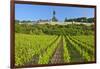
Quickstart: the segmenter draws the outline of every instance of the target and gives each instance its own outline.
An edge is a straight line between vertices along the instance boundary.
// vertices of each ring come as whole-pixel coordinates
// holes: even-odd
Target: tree
[[[15,20],[15,23],[19,23],[20,21],[19,20]]]
[[[88,22],[90,23],[94,22],[94,18],[88,18]]]

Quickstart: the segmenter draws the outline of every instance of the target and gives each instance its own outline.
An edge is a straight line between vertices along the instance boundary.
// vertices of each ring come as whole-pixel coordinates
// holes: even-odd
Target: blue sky
[[[53,14],[52,15],[54,9],[56,12],[56,17],[59,21],[63,21],[65,18],[66,17],[69,19],[70,18],[85,17],[89,17],[87,18],[92,17],[94,17],[94,8],[84,8],[80,7],[82,8],[78,7],[71,7],[57,6],[52,6],[40,5],[36,5],[22,4],[15,4],[15,19],[20,20],[30,20],[35,21],[41,19],[47,20],[45,19],[51,19]]]

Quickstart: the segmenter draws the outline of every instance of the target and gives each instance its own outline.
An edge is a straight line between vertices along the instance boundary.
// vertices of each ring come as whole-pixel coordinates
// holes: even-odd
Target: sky
[[[21,20],[28,20],[35,21],[40,19],[47,20],[48,18],[48,20],[52,18],[54,9],[56,13],[55,17],[56,15],[56,17],[59,21],[63,21],[66,17],[68,19],[73,18],[84,17],[91,18],[89,17],[94,17],[94,8],[89,8],[75,7],[61,6],[53,6],[41,5],[37,5],[23,4],[15,4],[15,19],[23,21]]]

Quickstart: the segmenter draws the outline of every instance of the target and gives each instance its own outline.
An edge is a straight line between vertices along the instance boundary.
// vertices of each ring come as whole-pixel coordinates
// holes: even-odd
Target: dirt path
[[[63,63],[63,37],[61,37],[61,38],[58,44],[57,43],[58,46],[50,62],[50,64],[56,64]]]
[[[37,65],[38,64],[39,56],[40,55],[36,55],[32,57],[34,58],[30,61],[24,64],[27,66],[30,65]]]

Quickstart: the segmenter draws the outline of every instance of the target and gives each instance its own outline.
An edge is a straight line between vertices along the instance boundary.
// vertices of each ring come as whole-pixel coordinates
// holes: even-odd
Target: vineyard
[[[14,35],[10,38],[14,39],[14,43],[11,44],[11,48],[12,46],[11,51],[13,48],[13,52],[11,52],[11,53],[13,57],[11,57],[11,67],[18,67],[16,68],[24,67],[41,66],[64,65],[74,64],[78,64],[95,63],[96,61],[96,26],[95,21],[96,23],[95,10],[96,10],[95,7],[83,6],[85,7],[77,6],[75,7],[70,5],[65,7],[65,5],[56,5],[48,4],[50,5],[44,4],[46,5],[38,4],[39,3],[30,5],[26,3],[22,5],[18,4],[15,5],[15,16],[13,20],[11,20],[15,23],[12,25],[14,25],[11,29],[15,30],[13,31],[15,32],[11,34]],[[12,47],[13,46],[14,44],[14,47]]]
[[[15,36],[15,64],[17,66],[27,65],[46,64],[57,64],[66,63],[81,62],[85,62],[94,61],[95,59],[94,52],[95,54],[94,43],[94,36],[92,35],[65,35],[67,34],[63,31],[62,30],[61,35],[50,35],[42,34],[40,35],[30,34],[16,33]]]

